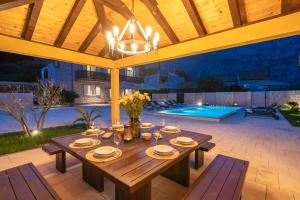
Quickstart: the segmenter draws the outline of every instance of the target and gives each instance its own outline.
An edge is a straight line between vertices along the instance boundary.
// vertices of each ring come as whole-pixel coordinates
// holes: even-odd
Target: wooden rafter
[[[62,46],[67,36],[75,22],[79,15],[86,1],[87,0],[76,0],[69,15],[64,24],[55,42],[55,46],[60,47]]]
[[[104,5],[108,7],[118,13],[122,15],[124,18],[129,19],[133,16],[133,15],[126,5],[125,3],[124,3],[120,0],[97,0],[100,2]]]
[[[172,42],[173,43],[178,43],[179,41],[179,40],[175,33],[172,29],[163,15],[157,6],[159,4],[155,1],[157,0],[141,0],[151,13],[156,20],[167,35]]]
[[[32,36],[34,32],[37,21],[43,4],[44,0],[36,0],[34,3],[29,5],[27,15],[24,26],[22,36],[24,39],[31,40]]]
[[[292,12],[292,0],[281,0],[281,14],[283,15],[288,14]]]
[[[238,0],[239,12],[242,25],[246,24],[248,23],[247,18],[246,8],[245,4],[245,0]]]
[[[34,3],[35,0],[0,0],[0,11],[1,11],[13,8],[20,6],[21,6]]]
[[[198,12],[195,4],[193,0],[182,0],[183,4],[184,5],[187,12],[195,28],[199,35],[200,36],[202,36],[206,34],[207,33],[204,26],[200,16]]]
[[[101,26],[99,22],[97,22],[94,26],[90,33],[88,35],[86,39],[84,40],[79,49],[79,52],[85,52],[86,50],[92,42],[96,36],[97,36],[101,29],[100,26]]]
[[[238,27],[242,26],[242,23],[240,15],[238,0],[228,0],[228,4],[230,9],[231,16],[233,24],[234,27]]]

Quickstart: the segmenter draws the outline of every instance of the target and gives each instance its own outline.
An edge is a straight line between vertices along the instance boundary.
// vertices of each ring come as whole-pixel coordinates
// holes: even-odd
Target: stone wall
[[[33,94],[31,93],[0,93],[0,103],[2,102],[11,103],[16,100],[18,100],[22,101],[22,102],[27,109],[29,109],[33,107]],[[2,110],[1,106],[0,104],[0,110],[1,108]]]
[[[175,93],[168,93],[164,94],[152,94],[152,100],[157,101],[168,100],[172,100],[170,99],[175,100],[176,100],[177,96],[177,94]]]
[[[268,91],[265,93],[264,91],[246,92],[228,92],[206,93],[185,93],[185,104],[205,104],[207,103],[211,105],[232,105],[236,103],[242,106],[265,106],[265,100],[267,105],[274,103],[282,104],[286,102],[291,101],[300,102],[300,91],[299,90],[295,91]]]

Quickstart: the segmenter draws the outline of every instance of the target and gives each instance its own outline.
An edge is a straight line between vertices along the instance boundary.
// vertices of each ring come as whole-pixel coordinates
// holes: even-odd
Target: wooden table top
[[[143,141],[142,138],[131,141],[126,143],[122,142],[119,146],[123,153],[121,157],[115,160],[103,163],[98,163],[87,160],[85,156],[87,152],[100,146],[104,146],[108,145],[112,146],[116,146],[113,142],[113,136],[109,139],[101,139],[101,144],[92,148],[82,149],[76,149],[69,147],[70,142],[71,144],[75,139],[87,137],[80,134],[76,134],[52,138],[51,141],[52,142],[83,162],[87,162],[98,168],[103,174],[106,177],[116,184],[118,184],[130,189],[132,191],[134,191],[144,184],[163,172],[167,169],[186,157],[196,149],[208,141],[211,140],[212,136],[183,130],[182,129],[181,133],[171,134],[162,133],[163,139],[158,140],[158,144],[167,144],[172,146],[180,152],[180,156],[178,158],[170,160],[161,160],[150,157],[145,154],[145,150],[150,147],[155,145],[155,140],[148,141]],[[187,136],[192,138],[198,142],[198,146],[188,148],[175,146],[170,144],[169,140],[179,136]]]

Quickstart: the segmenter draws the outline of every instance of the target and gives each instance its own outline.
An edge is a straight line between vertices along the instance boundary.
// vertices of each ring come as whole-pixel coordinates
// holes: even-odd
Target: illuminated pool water
[[[224,106],[186,106],[184,107],[160,111],[157,113],[161,114],[175,116],[182,116],[196,118],[203,119],[207,119],[211,121],[220,121],[225,118],[233,114],[242,108],[238,107]]]

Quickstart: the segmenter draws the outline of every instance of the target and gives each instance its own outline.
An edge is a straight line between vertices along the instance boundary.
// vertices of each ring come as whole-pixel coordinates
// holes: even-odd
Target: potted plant
[[[140,137],[140,131],[139,133],[140,124],[139,117],[143,110],[144,104],[149,101],[151,100],[147,92],[143,94],[138,91],[137,91],[132,94],[125,94],[120,100],[120,104],[124,109],[130,119],[130,121],[129,123],[132,135],[136,138]]]

